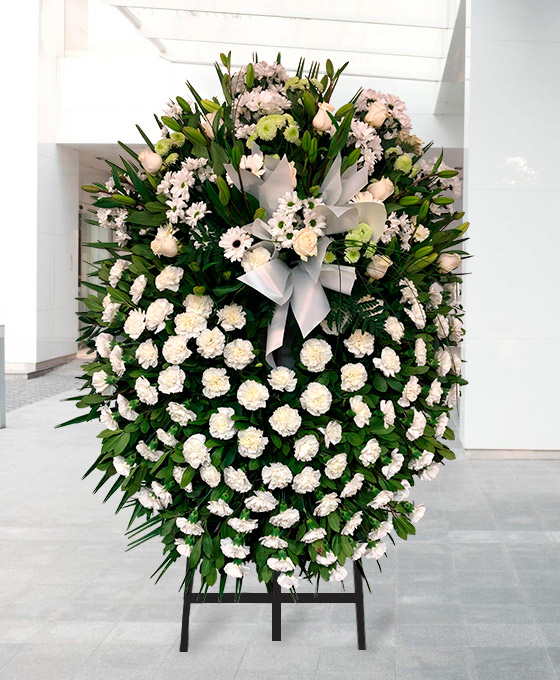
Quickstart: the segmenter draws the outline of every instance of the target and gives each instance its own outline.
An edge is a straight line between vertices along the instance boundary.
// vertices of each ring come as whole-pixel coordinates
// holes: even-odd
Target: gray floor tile
[[[467,648],[439,647],[434,643],[427,645],[409,648],[405,647],[397,650],[397,680],[472,680],[476,678],[471,656],[471,651]]]
[[[479,648],[474,651],[473,658],[478,680],[559,680],[556,672],[548,655],[544,649],[534,648],[524,648],[518,649],[509,647],[505,648]]]
[[[468,635],[471,647],[513,647],[517,648],[532,647],[542,647],[543,643],[538,629],[536,625],[531,623],[481,623],[467,624]]]

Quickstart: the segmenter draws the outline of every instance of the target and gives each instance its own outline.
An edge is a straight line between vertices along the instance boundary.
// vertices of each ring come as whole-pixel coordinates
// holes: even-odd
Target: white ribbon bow
[[[324,287],[349,295],[357,275],[353,266],[324,264],[324,257],[331,240],[326,235],[320,238],[317,245],[317,255],[300,261],[292,268],[279,258],[271,243],[271,234],[265,221],[258,219],[244,227],[247,231],[262,240],[252,247],[262,246],[272,248],[272,259],[265,264],[240,276],[239,280],[250,286],[273,301],[277,306],[268,329],[266,359],[271,366],[275,366],[272,353],[282,345],[290,305],[304,338],[331,312]],[[368,181],[367,167],[358,170],[353,166],[340,175],[341,159],[340,153],[335,159],[321,186],[322,203],[315,209],[326,217],[325,235],[341,233],[355,229],[361,221],[370,224],[374,234],[372,241],[376,242],[383,232],[386,218],[385,205],[376,201],[347,203]],[[267,170],[263,179],[244,169],[235,171],[231,165],[224,166],[229,176],[238,189],[243,189],[256,197],[269,216],[277,209],[279,200],[285,193],[293,191],[292,171],[286,156],[276,162],[267,156]]]

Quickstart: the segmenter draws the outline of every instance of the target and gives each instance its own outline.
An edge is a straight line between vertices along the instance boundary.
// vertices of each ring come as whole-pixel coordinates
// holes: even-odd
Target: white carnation
[[[186,462],[193,468],[198,469],[202,464],[202,466],[210,464],[210,453],[208,448],[206,445],[206,437],[202,434],[198,433],[190,436],[183,444],[183,454]]]
[[[389,534],[394,529],[392,519],[387,520],[379,523],[379,526],[371,531],[368,535],[368,539],[371,541],[377,541],[383,538]],[[392,500],[395,501],[396,493]]]
[[[101,370],[96,372],[92,376],[92,385],[96,392],[104,396],[110,396],[115,393],[116,387],[108,381],[109,376],[105,370]]]
[[[187,346],[187,340],[186,336],[177,335],[173,336],[170,336],[165,342],[162,349],[162,353],[166,362],[173,364],[182,364],[185,360],[191,356],[192,352]]]
[[[446,430],[449,419],[446,413],[441,413],[436,420],[436,426],[434,434],[435,437],[442,437]]]
[[[183,370],[179,366],[173,365],[160,372],[158,376],[158,387],[161,392],[165,394],[170,394],[182,392],[186,376]]]
[[[268,382],[273,389],[279,391],[293,392],[297,385],[297,380],[294,371],[284,366],[276,367],[269,373]]]
[[[381,400],[379,406],[384,418],[384,427],[387,429],[394,424],[396,417],[394,406],[393,402],[386,400]]]
[[[329,422],[323,431],[324,435],[324,442],[326,447],[329,448],[331,444],[336,445],[341,442],[342,434],[342,428],[339,422],[333,421],[329,421]]]
[[[441,399],[443,392],[441,384],[438,379],[434,379],[430,386],[429,392],[426,398],[426,402],[429,406],[433,406],[435,403],[439,403]]]
[[[129,402],[123,395],[119,394],[117,397],[117,405],[119,413],[122,417],[130,421],[134,421],[138,417],[138,413],[134,411],[130,408]],[[157,395],[156,398],[157,401]]]
[[[132,467],[128,464],[123,456],[115,456],[112,461],[116,471],[120,475],[126,477],[130,474]]]
[[[302,394],[300,398],[300,403],[303,408],[313,415],[318,416],[326,413],[330,408],[332,401],[332,395],[326,386],[316,382],[312,382],[307,387]]]
[[[269,390],[262,384],[253,380],[247,380],[240,385],[237,392],[237,400],[242,406],[248,410],[253,411],[257,410],[266,406],[266,402],[269,397]]]
[[[399,453],[398,449],[394,449],[391,454],[391,462],[388,464],[382,467],[382,473],[386,479],[392,478],[396,473],[400,471],[404,461],[404,456]]]
[[[273,510],[277,507],[278,503],[277,499],[268,491],[255,491],[255,494],[244,501],[246,507],[253,512],[269,512]]]
[[[341,535],[348,535],[352,536],[354,532],[361,524],[363,520],[361,511],[358,511],[352,516],[344,526],[341,531]]]
[[[166,320],[173,311],[173,304],[166,299],[160,298],[150,304],[146,312],[146,328],[157,333],[164,329]]]
[[[259,538],[259,542],[265,547],[273,549],[284,549],[288,547],[288,542],[278,536],[270,535],[266,535]]]
[[[123,356],[123,351],[121,345],[115,345],[112,349],[109,355],[109,360],[113,371],[118,377],[122,377],[125,372],[125,364],[122,358]]]
[[[386,506],[393,498],[393,492],[386,490],[381,490],[375,497],[373,500],[368,503],[368,506],[374,509],[378,509]]]
[[[197,347],[199,354],[205,358],[215,358],[219,356],[223,353],[225,344],[225,337],[221,330],[217,328],[211,329],[205,329],[197,336],[196,341]]]
[[[347,466],[347,456],[345,453],[341,453],[334,456],[327,461],[325,468],[325,473],[328,478],[332,479],[336,479],[340,478]]]
[[[246,323],[246,313],[240,305],[236,304],[232,304],[225,306],[217,312],[218,321],[224,330],[229,332],[238,329],[242,329]]]
[[[258,520],[256,519],[248,520],[240,518],[231,518],[226,522],[230,526],[236,531],[240,533],[248,533],[252,531],[258,527]]]
[[[217,468],[211,464],[209,464],[201,467],[199,471],[202,479],[206,484],[212,488],[216,487],[220,484],[221,480],[221,475]]]
[[[418,366],[422,366],[426,365],[427,355],[427,347],[425,341],[421,338],[417,338],[415,342],[415,356],[416,362]]]
[[[450,350],[443,348],[439,348],[435,354],[435,358],[438,363],[437,371],[438,377],[444,377],[448,374],[451,369],[452,365],[452,356]]]
[[[257,428],[251,426],[243,430],[237,432],[238,442],[238,450],[240,455],[249,458],[257,458],[262,454],[269,440],[264,436],[263,431]]]
[[[185,310],[188,312],[193,312],[202,316],[206,319],[211,315],[214,303],[210,297],[205,295],[200,295],[190,294],[185,297],[184,304]]]
[[[381,370],[386,377],[394,377],[400,370],[401,366],[399,357],[392,348],[385,347],[382,351],[380,358],[374,358],[373,362],[376,367]]]
[[[167,446],[172,447],[178,444],[177,439],[171,434],[167,432],[162,428],[158,428],[156,431],[156,435],[160,442]]]
[[[138,345],[135,354],[137,360],[140,366],[146,370],[153,367],[156,367],[158,362],[158,349],[151,339],[150,339]]]
[[[359,390],[366,384],[367,376],[367,371],[365,366],[361,363],[357,363],[353,364],[345,364],[341,369],[341,389],[347,392],[354,392]]]
[[[130,337],[135,340],[139,338],[146,326],[146,316],[144,312],[140,310],[131,310],[128,315],[124,325],[124,332]]]
[[[291,527],[299,521],[300,515],[298,510],[294,508],[289,508],[271,517],[269,521],[274,526],[282,528],[287,529]]]
[[[285,488],[293,480],[293,475],[289,467],[281,463],[272,463],[262,468],[262,479],[266,486],[271,490]]]
[[[136,277],[130,288],[129,292],[133,303],[138,304],[143,294],[147,284],[147,277],[143,274]]]
[[[245,272],[251,271],[267,263],[271,258],[271,256],[267,249],[261,246],[257,246],[245,251],[241,259],[241,264]]]
[[[420,394],[422,389],[417,376],[413,375],[409,379],[405,385],[402,394],[397,403],[403,407],[408,407],[411,403],[415,401]]]
[[[279,573],[277,580],[278,585],[285,589],[294,589],[298,587],[300,582],[298,578],[293,575],[291,575],[284,573]]]
[[[344,340],[344,344],[351,353],[358,358],[362,358],[373,353],[374,349],[374,336],[369,332],[358,329],[351,334],[348,338]]]
[[[98,355],[103,358],[108,358],[111,350],[111,344],[114,340],[113,335],[103,332],[98,335],[95,340],[96,347]]]
[[[437,463],[433,463],[422,470],[418,475],[421,480],[426,481],[433,481],[439,472],[439,466]]]
[[[187,338],[196,338],[207,328],[207,321],[205,317],[197,312],[190,310],[179,314],[174,319],[175,331],[177,335],[181,335]]]
[[[298,474],[293,479],[292,487],[296,493],[304,494],[315,490],[320,484],[320,479],[321,475],[320,471],[316,470],[309,466],[307,466]]]
[[[432,463],[434,457],[434,453],[424,450],[419,458],[414,458],[409,462],[408,467],[411,470],[417,471],[421,470],[426,467]]]
[[[160,450],[150,448],[145,442],[141,440],[136,444],[136,450],[142,457],[151,462],[157,462],[164,454],[164,452]]]
[[[209,421],[209,430],[212,437],[223,440],[228,440],[232,438],[236,435],[236,431],[235,424],[232,418],[235,412],[232,408],[223,407],[219,407],[217,413],[211,414]]]
[[[190,422],[196,420],[196,414],[192,410],[188,409],[181,404],[174,402],[169,402],[169,403],[166,409],[171,419],[184,427]]]
[[[296,441],[294,445],[294,457],[298,460],[308,462],[313,459],[319,450],[319,442],[314,434],[308,434]]]
[[[418,506],[414,506],[413,510],[407,515],[411,523],[414,524],[418,523],[423,517],[425,513],[426,507],[422,504]]]
[[[379,543],[366,551],[365,556],[366,559],[373,559],[378,560],[387,552],[387,547],[385,543],[379,541]]]
[[[210,501],[207,506],[208,510],[213,514],[217,516],[223,517],[231,515],[233,511],[227,503],[222,499],[215,501]]]
[[[267,564],[272,571],[287,572],[291,572],[296,568],[293,562],[290,557],[284,558],[274,558],[272,557],[267,559]]]
[[[233,578],[238,579],[243,578],[245,574],[249,573],[250,567],[243,564],[238,564],[231,562],[225,565],[223,569],[225,573]]]
[[[439,313],[435,318],[434,321],[438,338],[443,339],[448,337],[450,332],[450,328],[448,319]]]
[[[103,405],[100,410],[99,415],[99,419],[102,425],[107,429],[112,431],[116,431],[119,427],[110,409],[107,405]]]
[[[413,408],[413,420],[411,424],[406,433],[406,437],[411,441],[415,440],[422,436],[427,422],[426,417],[422,412],[417,410]]]
[[[378,441],[372,437],[361,450],[360,454],[359,459],[364,466],[369,466],[377,461],[381,453],[381,448]]]
[[[117,259],[115,263],[112,266],[109,273],[109,283],[111,287],[115,288],[120,280],[124,271],[130,266],[130,262],[122,259]]]
[[[103,310],[102,319],[103,323],[108,324],[112,323],[120,307],[120,303],[115,303],[111,301],[110,293],[103,298]]]
[[[360,394],[351,398],[349,402],[350,407],[354,414],[354,421],[358,427],[364,427],[369,424],[371,416],[371,411],[367,404],[363,400],[363,398]]]
[[[170,265],[165,267],[155,279],[155,286],[159,291],[168,290],[175,292],[177,292],[184,273],[183,268]]]
[[[384,327],[385,331],[389,334],[393,341],[399,343],[404,335],[404,326],[396,317],[390,316],[385,320]]]
[[[214,398],[222,396],[228,392],[230,388],[230,383],[225,369],[221,368],[209,368],[204,371],[202,375],[203,393],[207,398]]]
[[[318,554],[316,559],[317,563],[323,566],[329,566],[333,564],[337,561],[337,557],[333,552],[329,550],[325,555]]]
[[[316,528],[308,531],[304,534],[300,540],[305,543],[312,543],[316,541],[324,538],[327,534],[326,530],[322,528]]]
[[[205,532],[200,522],[192,522],[186,518],[177,518],[175,521],[176,526],[183,533],[187,535],[200,536]]]
[[[335,511],[340,503],[340,500],[337,495],[333,492],[325,495],[317,504],[313,514],[317,516],[322,517],[326,516]]]
[[[288,405],[284,405],[275,410],[269,420],[270,425],[276,432],[282,436],[292,436],[297,432],[301,424],[302,420],[297,410]]]
[[[249,491],[252,487],[244,471],[229,466],[224,469],[224,481],[229,487],[235,491],[242,493]]]
[[[300,361],[310,372],[320,372],[324,370],[327,364],[333,356],[331,347],[325,340],[319,339],[309,339],[304,342],[300,354]]]
[[[223,350],[224,358],[226,365],[236,370],[242,370],[254,360],[255,355],[252,343],[247,340],[237,339],[227,344]]]
[[[227,557],[234,559],[244,559],[248,556],[250,552],[250,548],[246,546],[236,545],[231,537],[227,537],[220,540],[220,548],[222,553]]]

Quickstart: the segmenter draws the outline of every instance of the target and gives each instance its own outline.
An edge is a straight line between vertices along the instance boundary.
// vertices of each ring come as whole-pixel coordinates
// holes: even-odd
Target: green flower
[[[176,153],[171,153],[165,158],[164,163],[166,166],[170,166],[177,162],[179,159],[179,155]]]
[[[348,232],[345,238],[346,243],[351,243],[357,241],[361,243],[368,243],[371,239],[373,235],[373,230],[370,225],[364,223],[360,223],[358,227]]]
[[[313,78],[312,77],[311,82],[319,92],[323,92],[324,88],[322,82],[315,78]]]
[[[396,160],[394,166],[395,170],[401,171],[405,174],[411,173],[412,165],[412,161],[411,157],[407,154],[403,154]]]
[[[291,143],[295,143],[299,141],[299,128],[295,125],[289,125],[284,131],[284,136],[287,141]]]
[[[294,77],[289,78],[285,85],[285,89],[287,90],[301,91],[307,88],[309,84],[307,79],[303,78],[299,78],[296,76],[292,76]]]
[[[356,247],[352,247],[346,248],[344,257],[345,261],[352,264],[357,262],[360,258],[360,246]]]
[[[168,138],[161,138],[155,145],[155,152],[162,156],[166,156],[170,151],[174,143]]]
[[[324,257],[324,263],[329,264],[335,262],[336,258],[335,254],[332,252],[327,250]]]
[[[177,147],[181,148],[184,144],[186,140],[186,136],[179,132],[173,132],[170,134],[170,138],[173,147]]]
[[[258,137],[263,140],[267,141],[271,141],[276,136],[278,128],[276,121],[271,120],[271,116],[265,116],[257,122],[255,131]]]

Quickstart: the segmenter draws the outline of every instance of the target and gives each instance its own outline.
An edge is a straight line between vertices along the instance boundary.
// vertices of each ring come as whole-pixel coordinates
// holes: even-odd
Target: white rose
[[[179,393],[183,390],[184,382],[186,377],[184,371],[179,366],[173,365],[160,372],[158,378],[158,386],[160,391],[165,394]]]
[[[226,365],[236,370],[241,370],[247,367],[254,359],[255,355],[252,343],[247,340],[238,339],[228,343],[225,347],[223,352]]]
[[[378,101],[370,103],[367,114],[364,118],[364,121],[373,127],[378,128],[383,124],[386,119],[388,115],[388,111],[385,105]]]
[[[325,414],[330,408],[332,401],[332,395],[326,386],[316,382],[312,382],[307,387],[302,394],[300,398],[300,403],[303,408],[313,415],[317,416]]]
[[[378,254],[373,256],[367,266],[366,271],[367,275],[373,280],[379,280],[385,275],[392,262],[387,256]]]
[[[396,317],[390,316],[385,320],[384,324],[384,328],[394,342],[400,343],[401,340],[404,334],[404,326]]]
[[[448,273],[459,267],[461,263],[461,258],[459,254],[455,253],[449,253],[445,252],[440,254],[437,261],[438,266],[439,270],[443,273]]]
[[[272,389],[279,391],[293,392],[297,385],[297,381],[294,371],[284,366],[276,367],[269,373],[268,381]]]
[[[173,306],[171,302],[164,298],[160,298],[150,304],[146,312],[146,328],[157,333],[164,329],[166,320],[173,311]]]
[[[322,372],[332,357],[332,350],[329,344],[325,341],[321,339],[309,339],[304,342],[300,354],[300,361],[310,372]]]
[[[145,171],[151,175],[155,175],[160,169],[162,165],[163,161],[162,157],[158,154],[148,149],[146,149],[138,155],[138,159]]]
[[[173,421],[178,423],[183,426],[187,426],[189,422],[196,420],[196,414],[192,410],[188,409],[183,405],[175,402],[169,402],[169,403],[166,409],[170,417]]]
[[[316,437],[312,434],[308,434],[296,441],[294,445],[294,457],[298,460],[307,462],[313,459],[319,451],[319,443]]]
[[[114,336],[108,333],[103,332],[98,335],[95,340],[97,352],[101,358],[108,358],[111,350],[111,344],[114,340]]]
[[[170,265],[165,267],[155,279],[155,283],[156,287],[159,291],[168,290],[175,292],[177,292],[184,273],[183,268]]]
[[[361,450],[359,458],[360,462],[365,466],[369,466],[377,461],[381,453],[381,448],[377,440],[372,438],[366,444]]]
[[[101,371],[94,372],[92,376],[92,386],[94,387],[95,391],[104,396],[110,396],[115,393],[116,387],[107,380],[109,376],[105,370],[99,370]]]
[[[165,342],[162,349],[162,353],[166,362],[173,364],[181,364],[193,354],[187,346],[187,338],[184,336],[178,335],[176,336],[170,336]]]
[[[144,275],[138,275],[130,287],[130,295],[133,303],[138,304],[143,294],[147,284],[147,277]]]
[[[294,251],[298,254],[303,261],[307,261],[309,257],[317,256],[317,247],[318,239],[317,235],[313,229],[309,227],[304,228],[296,231],[292,242]]]
[[[344,344],[351,353],[358,358],[362,358],[373,353],[374,349],[374,335],[368,332],[358,329],[351,334],[348,338],[344,340]]]
[[[240,385],[237,392],[237,399],[240,404],[248,410],[253,411],[262,408],[266,406],[266,402],[269,397],[269,390],[262,384],[253,380],[247,380]]]
[[[235,436],[237,432],[232,417],[235,413],[232,408],[223,407],[219,407],[217,413],[211,414],[209,421],[209,427],[210,435],[214,438],[225,440],[229,440]]]
[[[202,375],[203,393],[207,398],[214,398],[222,396],[228,392],[230,388],[230,383],[225,369],[221,368],[209,368],[204,371]]]
[[[206,358],[215,358],[219,356],[223,353],[225,344],[225,337],[221,330],[217,328],[211,329],[206,329],[201,332],[196,339],[197,348],[200,355]]]
[[[285,488],[293,480],[293,475],[289,467],[281,463],[272,463],[262,468],[262,478],[267,487],[272,490]]]
[[[246,507],[253,512],[269,512],[275,509],[278,504],[278,502],[269,491],[255,491],[255,495],[248,498],[244,501]]]
[[[282,436],[290,436],[295,435],[301,425],[302,420],[297,410],[288,405],[284,405],[275,410],[269,420],[269,423],[276,432]]]
[[[242,329],[246,323],[246,313],[240,305],[235,304],[225,306],[217,312],[218,321],[224,330],[229,332],[238,329]]]
[[[137,360],[140,366],[145,369],[151,368],[157,366],[158,360],[158,350],[151,339],[150,339],[138,345],[135,354]]]
[[[374,358],[373,362],[376,367],[381,370],[386,377],[394,377],[400,370],[401,366],[399,357],[392,348],[385,347],[382,351],[380,358]]]
[[[326,447],[329,448],[331,444],[336,445],[341,441],[342,435],[342,428],[339,422],[333,421],[329,421],[329,422],[324,430],[324,442]]]
[[[244,493],[250,490],[252,486],[243,470],[237,470],[230,466],[224,469],[224,481],[230,488],[237,492]]]
[[[416,362],[418,366],[423,366],[426,364],[427,356],[427,347],[425,341],[421,338],[417,338],[415,342],[415,356]]]
[[[377,181],[372,183],[367,187],[367,191],[370,193],[375,201],[383,202],[390,196],[394,193],[394,186],[391,180],[385,177]]]
[[[422,436],[427,422],[425,415],[420,411],[413,408],[413,420],[411,424],[406,433],[406,437],[411,441],[415,440]]]
[[[319,103],[317,112],[312,121],[313,128],[320,132],[329,132],[333,126],[333,122],[329,114],[335,112],[335,107],[327,102],[322,102]]]
[[[257,458],[262,454],[269,440],[264,436],[263,431],[257,428],[251,426],[243,430],[237,431],[238,445],[238,450],[240,455],[249,458]]]
[[[269,521],[274,526],[282,528],[287,529],[294,525],[295,523],[299,522],[300,515],[298,510],[294,508],[289,508],[281,512],[276,515],[271,517]]]
[[[293,479],[292,487],[296,493],[303,494],[313,491],[320,485],[320,480],[321,474],[319,470],[316,470],[309,466],[307,466],[298,474]]]
[[[208,448],[205,443],[206,439],[204,435],[199,433],[190,436],[183,444],[183,454],[186,462],[193,468],[197,469],[202,465],[206,465],[210,464],[210,453]]]
[[[207,485],[213,488],[217,487],[221,481],[221,475],[217,468],[210,464],[201,467],[199,471],[202,479]]]
[[[351,398],[349,402],[350,407],[354,414],[354,422],[359,427],[364,427],[369,424],[371,416],[371,411],[367,404],[363,400],[363,398],[360,394]]]
[[[410,403],[414,402],[420,394],[422,389],[417,376],[411,376],[405,385],[403,389],[402,395],[399,399],[397,403],[402,407],[406,407],[410,406]]]
[[[367,376],[367,371],[365,366],[361,363],[354,364],[347,364],[342,367],[340,372],[341,374],[341,390],[348,392],[354,392],[359,390],[366,384]]]
[[[145,313],[140,310],[131,310],[124,324],[124,332],[135,340],[139,338],[146,326],[146,320]]]
[[[184,304],[185,310],[188,312],[194,312],[202,316],[207,319],[211,315],[214,304],[211,296],[190,294],[185,297]]]
[[[123,259],[117,259],[110,269],[109,276],[109,283],[111,287],[115,288],[120,280],[124,271],[130,266],[130,262]]]
[[[128,464],[123,456],[115,456],[112,461],[116,471],[120,475],[126,477],[130,474],[132,467]]]
[[[330,479],[338,479],[343,473],[347,466],[347,456],[345,453],[341,453],[334,456],[327,461],[325,468],[325,472],[326,476]]]
[[[241,264],[245,272],[248,272],[258,268],[270,261],[271,255],[267,249],[261,246],[254,246],[244,252],[241,259]]]
[[[162,226],[158,228],[156,236],[152,241],[150,245],[153,252],[158,256],[175,257],[178,253],[178,242],[174,235],[174,232],[171,226]]]
[[[323,497],[321,501],[317,504],[313,514],[316,516],[322,517],[326,516],[335,511],[340,503],[340,500],[336,494],[337,493],[329,493]]]

